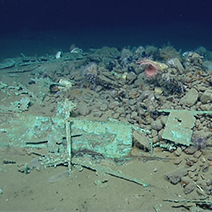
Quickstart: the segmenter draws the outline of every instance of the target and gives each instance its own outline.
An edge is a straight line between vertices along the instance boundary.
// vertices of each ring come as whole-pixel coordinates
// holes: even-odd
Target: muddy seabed
[[[164,211],[199,211],[211,209],[212,200],[212,159],[211,154],[212,136],[211,113],[196,114],[189,145],[164,139],[163,134],[169,114],[159,110],[212,111],[212,90],[211,63],[210,52],[204,49],[199,49],[195,52],[178,53],[171,45],[160,49],[150,46],[145,48],[125,49],[121,51],[115,48],[92,49],[88,52],[82,52],[79,48],[74,48],[71,53],[64,53],[57,55],[38,57],[27,57],[23,55],[19,58],[11,58],[1,62],[0,95],[1,102],[0,113],[1,134],[0,161],[1,190],[0,199],[1,211]],[[10,120],[29,115],[48,117],[56,116],[58,102],[64,102],[66,98],[77,106],[72,111],[71,116],[94,121],[106,121],[110,118],[145,130],[146,134],[134,129],[132,133],[132,147],[130,153],[125,158],[108,158],[95,152],[83,150],[72,156],[105,167],[109,167],[114,170],[114,174],[94,170],[88,166],[73,164],[71,173],[68,177],[66,162],[59,164],[55,167],[41,166],[40,156],[61,154],[53,150],[49,151],[40,148],[24,147],[16,145],[6,138],[4,127],[14,128]],[[157,68],[157,72],[152,77],[148,77],[148,67],[153,63]],[[146,65],[138,65],[141,60],[148,60]],[[33,165],[32,159],[38,163]],[[17,134],[18,139],[22,136]]]

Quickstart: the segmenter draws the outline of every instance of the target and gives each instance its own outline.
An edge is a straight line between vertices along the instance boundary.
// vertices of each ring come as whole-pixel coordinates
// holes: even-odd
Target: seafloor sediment
[[[191,210],[195,208],[211,209],[212,199],[212,159],[211,154],[212,138],[211,112],[212,90],[212,52],[208,51],[202,47],[197,50],[183,53],[179,52],[172,46],[165,46],[159,49],[153,46],[141,47],[136,48],[119,50],[115,48],[104,47],[100,49],[92,49],[87,53],[78,48],[74,48],[71,52],[49,56],[35,57],[28,57],[24,55],[18,58],[8,58],[0,63],[1,72],[0,89],[1,106],[0,104],[1,162],[2,181],[0,185],[2,192],[0,199],[3,209],[13,210],[16,206],[12,204],[8,207],[8,201],[13,202],[21,201],[27,196],[28,205],[31,205],[31,210],[35,210],[36,202],[41,202],[46,189],[54,193],[53,197],[47,197],[45,207],[40,206],[40,210],[57,208],[86,211],[102,210],[106,208],[111,211],[118,210],[132,210],[139,211],[139,208],[171,211],[173,206],[177,212],[185,207]],[[16,127],[13,123],[25,116],[42,117],[49,117],[52,121],[52,127],[54,127],[54,118],[58,113],[58,105],[68,100],[75,105],[70,112],[70,118],[84,119],[98,123],[110,121],[124,122],[132,127],[130,149],[125,156],[112,158],[106,147],[115,136],[105,137],[97,134],[85,137],[86,145],[76,144],[71,156],[73,157],[71,175],[63,168],[68,166],[69,159],[65,150],[67,146],[65,135],[61,141],[55,140],[50,142],[47,137],[48,130],[37,125],[38,136],[36,141],[24,140],[25,144],[32,144],[37,146],[24,146],[21,142],[27,137],[22,134],[14,135],[15,129],[11,132],[14,136],[8,136],[10,130]],[[194,119],[194,123],[183,125],[186,118],[178,118],[186,110]],[[171,111],[177,111],[176,125],[172,126],[167,125]],[[114,200],[114,204],[100,203],[108,198]],[[179,134],[167,136],[167,129],[173,131]],[[45,182],[60,184],[59,189]],[[75,133],[76,137],[89,131]],[[17,206],[17,210],[22,210],[25,205]],[[88,162],[74,162],[79,158]],[[8,185],[11,181],[15,184],[13,188]],[[101,152],[97,151],[97,145],[101,146]],[[37,147],[42,143],[46,148]],[[16,136],[20,142],[14,143]],[[120,147],[124,153],[126,147]],[[67,189],[67,183],[73,190]],[[53,172],[51,166],[57,167]],[[44,188],[37,190],[38,185]],[[120,196],[116,196],[116,192],[120,192]],[[73,202],[69,205],[69,197]]]

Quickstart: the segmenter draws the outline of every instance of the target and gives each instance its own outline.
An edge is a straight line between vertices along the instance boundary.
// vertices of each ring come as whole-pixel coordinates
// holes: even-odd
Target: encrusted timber
[[[141,185],[144,187],[148,187],[151,185],[145,182],[141,179],[131,178],[133,177],[124,174],[118,171],[115,171],[113,170],[109,167],[105,167],[98,164],[93,164],[84,160],[81,160],[77,158],[73,158],[72,162],[77,165],[81,165],[83,167],[88,168],[95,171],[99,171],[106,174],[122,179]]]

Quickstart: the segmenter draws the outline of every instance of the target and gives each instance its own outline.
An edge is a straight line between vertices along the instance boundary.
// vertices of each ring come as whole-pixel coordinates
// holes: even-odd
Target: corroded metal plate
[[[163,133],[162,138],[165,139],[172,141],[178,144],[181,144],[189,146],[191,143],[191,139],[193,131],[192,130],[193,127],[195,122],[195,118],[193,114],[189,111],[180,111],[174,110],[172,111],[171,111],[168,117],[165,128]]]

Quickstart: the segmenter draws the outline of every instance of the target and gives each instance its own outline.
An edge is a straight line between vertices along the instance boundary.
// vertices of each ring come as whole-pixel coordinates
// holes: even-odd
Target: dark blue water
[[[212,49],[211,39],[212,35],[212,29],[211,25],[212,21],[211,15],[212,7],[212,1],[206,0],[179,0],[175,1],[163,0],[151,0],[147,1],[141,0],[132,0],[130,1],[120,0],[29,0],[0,0],[0,59],[8,57],[20,56],[20,53],[31,56],[36,55],[54,54],[57,50],[69,51],[71,45],[74,44],[84,50],[91,48],[100,48],[104,46],[113,46],[121,49],[126,46],[153,45],[159,47],[170,42],[177,50],[182,49],[183,51],[196,49],[200,46],[204,46],[208,51]]]

